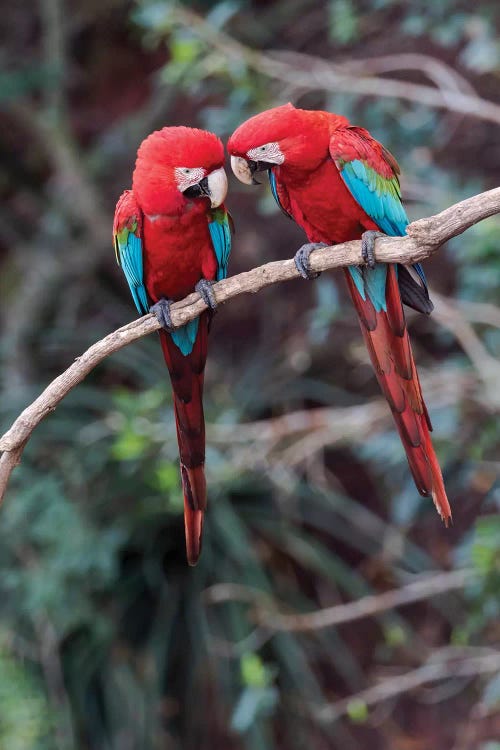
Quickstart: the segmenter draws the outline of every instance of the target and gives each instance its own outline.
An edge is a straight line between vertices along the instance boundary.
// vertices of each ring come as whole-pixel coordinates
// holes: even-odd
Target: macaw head
[[[219,138],[210,132],[198,129],[180,126],[178,127],[166,127],[149,135],[139,147],[133,178],[133,191],[144,213],[149,216],[181,214],[185,211],[197,209],[206,211],[208,207],[214,208],[222,204],[227,194],[227,177],[223,166],[224,160],[224,148]]]
[[[241,124],[230,137],[227,147],[231,157],[231,166],[236,178],[247,184],[256,184],[255,173],[261,171],[278,167],[310,171],[318,167],[328,154],[330,126],[328,113],[298,109],[289,103],[258,114]]]

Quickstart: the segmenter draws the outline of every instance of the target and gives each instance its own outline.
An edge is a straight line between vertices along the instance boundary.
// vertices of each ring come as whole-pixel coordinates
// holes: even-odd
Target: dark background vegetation
[[[13,478],[0,518],[0,747],[9,750],[261,749],[330,748],[498,750],[500,681],[495,672],[456,679],[449,663],[496,652],[499,644],[499,469],[500,221],[493,217],[454,240],[426,265],[437,311],[430,319],[407,315],[435,431],[435,441],[454,511],[454,527],[444,529],[430,501],[418,497],[396,434],[381,401],[339,273],[323,274],[316,283],[292,282],[232,301],[215,318],[206,380],[207,462],[210,503],[202,560],[196,569],[186,567],[176,443],[167,378],[156,337],[141,340],[109,358],[37,429]],[[500,103],[500,7],[495,0],[400,3],[393,0],[167,2],[108,0],[41,0],[37,3],[2,3],[0,160],[1,426],[6,429],[21,409],[86,347],[136,315],[123,276],[116,266],[110,236],[115,199],[129,183],[137,146],[150,131],[169,123],[213,128],[224,140],[247,115],[288,100],[305,107],[332,109],[367,127],[398,156],[410,218],[430,215],[464,197],[495,186],[500,172],[499,117],[485,115],[481,100],[470,117],[457,112],[456,100],[464,93]],[[254,591],[282,611],[308,612],[407,584],[423,572],[471,568],[476,578],[464,589],[336,628],[275,634],[255,625]],[[277,209],[267,187],[251,190],[231,179],[228,203],[237,227],[230,272],[292,255],[304,237]],[[391,79],[444,90],[444,108],[428,107],[409,86],[406,99],[389,96]],[[399,677],[429,663],[443,663],[443,680],[398,692]],[[369,705],[355,694],[386,679],[394,682],[398,696]],[[318,83],[313,74],[319,59],[325,71],[342,64],[345,78]],[[314,430],[307,414],[314,408],[328,408],[330,429]],[[358,77],[373,78],[375,97],[356,92]],[[338,719],[321,710],[351,695]],[[278,418],[294,412],[300,430],[292,432]],[[277,60],[289,70],[285,77],[273,68]]]

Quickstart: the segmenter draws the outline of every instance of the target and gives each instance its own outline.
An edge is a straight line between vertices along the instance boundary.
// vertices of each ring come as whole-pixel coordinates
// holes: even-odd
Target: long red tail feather
[[[447,526],[451,518],[451,511],[444,485],[441,471],[430,437],[432,427],[424,401],[408,335],[394,266],[388,266],[386,292],[387,312],[377,312],[369,299],[363,300],[356,287],[347,268],[345,274],[351,296],[359,317],[362,331],[378,381],[391,409],[418,491],[424,496],[431,496],[438,512]]]
[[[205,454],[205,427],[202,397],[203,393],[204,371],[207,354],[207,345],[209,312],[200,315],[197,337],[192,351],[188,356],[183,355],[168,333],[160,330],[160,338],[164,356],[171,378],[180,462],[184,499],[184,514],[187,558],[190,565],[196,565],[201,551],[204,512],[207,506],[207,494],[204,470]]]

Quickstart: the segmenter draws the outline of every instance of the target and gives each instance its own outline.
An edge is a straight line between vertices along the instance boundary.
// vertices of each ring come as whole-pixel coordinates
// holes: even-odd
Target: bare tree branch
[[[324,448],[343,443],[355,444],[364,442],[367,434],[371,435],[386,428],[391,422],[391,413],[384,398],[375,398],[362,404],[343,407],[320,407],[293,411],[276,417],[238,424],[219,423],[207,425],[208,441],[225,446],[225,451],[230,453],[233,468],[262,470],[267,471],[273,466],[296,467]],[[442,370],[421,374],[421,381],[428,405],[434,403],[440,407],[456,404],[461,394],[474,390],[478,379],[469,371],[462,371],[457,368],[447,372],[445,379]]]
[[[255,627],[249,635],[237,642],[218,639],[214,640],[214,649],[218,654],[227,658],[236,658],[246,651],[261,647],[278,632],[312,632],[348,623],[371,616],[376,616],[393,609],[461,589],[474,579],[476,573],[471,569],[461,569],[456,571],[427,574],[408,584],[392,590],[378,594],[364,596],[356,601],[330,607],[303,614],[283,614],[276,611],[277,601],[265,592],[241,584],[227,583],[216,584],[205,589],[203,596],[207,605],[215,605],[230,601],[247,603],[252,608],[249,617]]]
[[[356,69],[356,62],[337,63],[302,53],[273,50],[265,52],[255,50],[241,43],[226,33],[217,29],[195,12],[178,4],[168,10],[169,19],[188,29],[226,58],[236,61],[240,65],[242,60],[250,68],[270,78],[290,85],[293,89],[341,91],[367,96],[398,98],[500,124],[500,105],[477,96],[470,88],[463,85],[463,79],[455,75],[451,81],[448,67],[438,63],[432,66],[427,62],[420,67],[438,84],[438,88],[396,79],[382,78],[370,74],[371,70],[395,69],[388,58],[381,58],[380,65],[373,61],[360,61]],[[400,69],[414,67],[415,61],[402,60]]]
[[[18,464],[25,445],[34,429],[44,417],[53,410],[69,391],[85,378],[94,367],[106,357],[137,339],[159,329],[160,325],[153,315],[147,315],[113,332],[89,348],[66,371],[56,378],[34,402],[26,408],[0,440],[0,450],[4,452],[0,459],[0,502],[3,498],[13,467]],[[433,254],[443,243],[479,221],[500,212],[500,187],[467,199],[448,208],[436,215],[416,221],[408,226],[406,238],[382,238],[377,241],[376,255],[379,262],[408,264],[423,260]],[[243,293],[254,293],[274,283],[299,277],[293,259],[269,263],[221,281],[213,286],[217,302],[222,303]],[[323,271],[343,266],[363,264],[360,241],[352,241],[323,249],[311,255],[311,267],[313,271]],[[200,314],[207,307],[196,292],[171,306],[174,327],[180,327]]]
[[[374,615],[454,590],[461,589],[474,578],[474,571],[467,569],[428,575],[407,585],[379,594],[365,596],[356,601],[334,606],[304,614],[283,614],[275,611],[275,603],[264,593],[243,585],[227,583],[217,584],[208,588],[204,595],[208,603],[216,604],[228,601],[242,601],[254,605],[255,609],[252,620],[258,625],[271,631],[302,632],[319,630],[328,627],[336,626]]]
[[[492,305],[478,303],[476,307],[473,302],[468,307],[464,307],[464,314],[460,309],[460,305],[438,294],[433,294],[434,309],[433,314],[435,320],[453,334],[476,369],[484,385],[487,402],[497,408],[500,406],[500,396],[498,390],[498,383],[500,379],[500,361],[491,355],[473,328],[467,317],[474,319],[479,318],[479,322],[484,322],[485,318],[490,322],[494,323],[493,311],[496,311],[496,317],[500,316],[500,309]]]
[[[427,683],[445,679],[461,677],[471,677],[483,674],[494,673],[500,671],[500,651],[489,655],[471,657],[437,663],[429,663],[411,671],[383,681],[367,689],[331,704],[313,710],[315,717],[320,721],[326,723],[334,722],[342,716],[350,711],[356,704],[365,707],[373,706],[381,702],[408,692]]]
[[[417,53],[399,53],[361,59],[349,59],[334,65],[336,69],[344,70],[352,75],[380,73],[407,70],[422,72],[444,93],[448,91],[456,91],[468,94],[472,96],[478,96],[472,84],[452,67],[439,59],[427,54]],[[296,53],[287,51],[280,54],[294,55]]]

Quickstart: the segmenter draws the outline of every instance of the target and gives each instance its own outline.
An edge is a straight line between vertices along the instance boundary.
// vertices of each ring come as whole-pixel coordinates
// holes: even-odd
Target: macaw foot
[[[313,251],[329,246],[325,243],[307,243],[299,248],[294,257],[295,266],[302,277],[307,280],[312,280],[318,277],[320,273],[310,271],[310,255]]]
[[[160,300],[149,308],[149,312],[155,315],[162,327],[168,332],[172,332],[174,329],[172,322],[170,310],[171,305],[171,301],[162,297]]]
[[[383,233],[375,230],[368,230],[363,233],[361,237],[362,243],[362,248],[361,248],[363,260],[370,269],[374,268],[376,264],[375,255],[374,251],[376,238],[387,236]]]
[[[213,282],[203,278],[195,285],[195,290],[198,292],[205,303],[213,312],[217,309],[217,303],[213,289]]]

